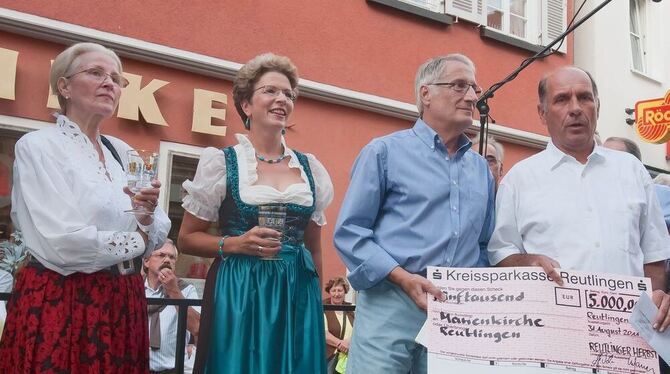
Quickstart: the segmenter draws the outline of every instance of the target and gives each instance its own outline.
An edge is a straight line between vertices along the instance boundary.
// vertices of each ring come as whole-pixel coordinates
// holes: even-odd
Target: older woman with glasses
[[[195,372],[239,374],[270,373],[325,373],[323,313],[318,275],[321,271],[321,226],[325,224],[324,210],[333,198],[332,183],[323,165],[313,156],[289,149],[282,135],[294,108],[298,79],[297,70],[287,57],[264,54],[254,58],[239,70],[233,89],[235,106],[249,132],[249,136],[237,135],[238,144],[224,149],[208,148],[203,152],[193,181],[186,181],[183,186],[188,193],[183,202],[185,212],[179,238],[179,245],[185,253],[216,258],[207,277]],[[217,221],[222,235],[209,234],[210,226]]]
[[[122,64],[114,52],[98,44],[80,43],[68,48],[56,57],[51,68],[50,79],[51,89],[58,95],[61,111],[56,117],[56,125],[25,135],[16,143],[12,198],[12,218],[30,254],[28,264],[18,272],[13,294],[8,304],[8,316],[0,345],[0,373],[148,373],[149,356],[147,310],[142,277],[140,273],[142,256],[149,253],[166,239],[170,224],[166,214],[156,207],[160,184],[155,181],[152,187],[133,194],[128,190],[126,176],[122,164],[130,147],[121,140],[100,135],[101,122],[112,116],[118,104],[121,91],[128,83],[122,74]],[[131,214],[124,211],[142,206],[145,213]]]

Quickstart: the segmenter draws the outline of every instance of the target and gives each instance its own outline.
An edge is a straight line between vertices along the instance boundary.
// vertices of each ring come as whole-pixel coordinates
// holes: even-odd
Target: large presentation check
[[[439,301],[431,297],[428,304],[428,318],[417,339],[429,349],[429,373],[453,373],[466,371],[476,373],[549,373],[562,371],[596,373],[659,373],[657,353],[642,339],[629,323],[630,313],[642,292],[651,292],[650,280],[643,278],[559,270],[563,283],[562,287],[552,281],[542,269],[533,267],[513,268],[446,268],[430,267],[427,276],[445,295],[446,301]]]

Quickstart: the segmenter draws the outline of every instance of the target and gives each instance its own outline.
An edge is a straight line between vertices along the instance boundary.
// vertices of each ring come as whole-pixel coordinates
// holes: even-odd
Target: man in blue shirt
[[[427,293],[442,299],[441,291],[426,279],[426,266],[474,267],[488,265],[486,247],[493,228],[494,204],[494,181],[485,159],[475,152],[468,152],[472,144],[463,132],[472,124],[475,103],[480,90],[475,81],[475,68],[471,60],[459,53],[430,59],[419,68],[415,84],[417,104],[420,117],[412,128],[375,139],[363,148],[353,167],[350,185],[342,206],[335,231],[335,245],[350,272],[349,279],[353,287],[360,291],[357,298],[356,321],[349,353],[347,373],[426,373],[427,357],[425,348],[415,343],[414,339],[426,318]]]

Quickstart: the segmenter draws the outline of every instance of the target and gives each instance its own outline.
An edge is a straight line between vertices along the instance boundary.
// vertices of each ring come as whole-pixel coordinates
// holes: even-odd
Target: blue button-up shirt
[[[443,142],[435,131],[419,118],[413,128],[375,139],[363,148],[353,167],[350,184],[339,215],[334,238],[335,246],[350,272],[349,279],[353,287],[359,290],[370,288],[385,278],[397,265],[412,273],[423,273],[427,266],[472,267],[488,265],[486,248],[494,226],[494,181],[485,159],[470,149],[471,143],[463,134],[459,140],[459,149],[451,158]]]

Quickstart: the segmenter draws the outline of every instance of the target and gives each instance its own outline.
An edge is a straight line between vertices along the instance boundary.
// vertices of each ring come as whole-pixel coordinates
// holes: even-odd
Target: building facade
[[[57,104],[47,85],[50,61],[69,44],[80,41],[94,41],[112,48],[121,55],[130,84],[123,92],[117,115],[103,124],[102,133],[120,137],[136,148],[159,149],[161,156],[162,205],[173,220],[172,238],[176,238],[181,220],[181,182],[193,176],[200,152],[207,146],[223,147],[235,144],[234,134],[245,131],[232,103],[232,79],[241,65],[258,54],[269,51],[289,56],[300,70],[300,94],[286,136],[288,144],[299,151],[314,153],[326,166],[335,185],[335,200],[327,212],[328,224],[323,231],[324,280],[346,272],[332,245],[332,231],[348,182],[351,166],[360,149],[373,138],[412,126],[417,116],[413,82],[417,68],[430,57],[457,52],[469,56],[477,66],[477,81],[484,89],[498,81],[551,40],[547,35],[558,35],[565,26],[573,2],[564,0],[450,0],[445,2],[388,0],[304,1],[249,3],[233,1],[152,2],[120,1],[105,3],[69,0],[56,2],[0,0],[0,191],[4,200],[10,193],[13,144],[24,132],[51,125]],[[543,148],[548,139],[536,113],[537,82],[547,71],[572,63],[572,38],[568,38],[557,53],[533,64],[489,101],[493,123],[489,131],[506,146],[505,168]],[[203,277],[207,264],[198,259],[182,261],[182,276]],[[6,203],[0,212],[0,224],[6,225],[5,234],[12,232],[8,216],[9,207]]]
[[[611,2],[575,32],[574,57],[575,64],[591,72],[599,87],[601,105],[598,127],[599,132],[603,140],[611,136],[624,137],[633,140],[640,146],[644,163],[655,168],[668,170],[668,152],[667,143],[655,144],[644,141],[638,136],[635,126],[635,104],[640,101],[664,97],[670,88],[670,72],[666,62],[670,60],[670,26],[667,21],[670,11],[670,3],[647,0],[630,0]],[[601,2],[587,2],[582,12],[586,13],[596,7]]]

